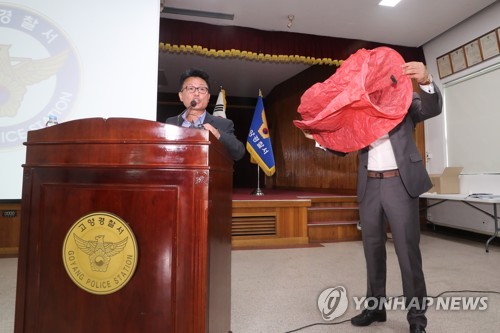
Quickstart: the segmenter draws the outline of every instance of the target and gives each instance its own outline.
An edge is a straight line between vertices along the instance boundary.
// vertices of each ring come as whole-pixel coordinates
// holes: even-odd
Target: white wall
[[[427,65],[429,72],[433,74],[435,81],[440,89],[443,90],[443,84],[490,66],[496,63],[500,63],[500,56],[488,60],[482,63],[447,77],[441,81],[439,78],[436,60],[437,58],[478,37],[500,26],[500,2],[496,2],[484,10],[427,43],[423,47]],[[441,173],[446,165],[445,136],[445,129],[444,114],[441,115],[425,122],[426,136],[426,151],[430,157],[427,161],[428,171],[437,174]]]
[[[0,68],[0,166],[0,199],[21,199],[22,165],[25,159],[25,150],[22,144],[28,131],[43,128],[50,113],[57,114],[60,122],[91,117],[126,117],[156,120],[160,0],[147,1],[125,0],[89,0],[78,2],[63,0],[11,0],[7,2],[0,1],[0,57],[4,67]]]
[[[490,31],[499,27],[500,23],[500,2],[496,2],[484,10],[434,39],[423,46],[426,62],[430,73],[432,73],[439,88],[443,91],[443,84],[464,76],[468,75],[500,62],[500,56],[496,57],[455,74],[449,76],[441,80],[439,78],[436,59],[464,44],[481,36]],[[495,229],[494,222],[492,218],[459,202],[447,202],[429,209],[427,218],[437,224],[492,235]],[[425,122],[426,138],[426,151],[428,155],[427,166],[429,173],[440,174],[446,166],[445,118],[441,115]],[[478,192],[500,194],[500,175],[488,174],[481,175],[460,175],[460,182],[461,193],[467,194]],[[479,205],[479,207],[491,213],[492,205]],[[497,147],[492,147],[492,154],[500,149]]]

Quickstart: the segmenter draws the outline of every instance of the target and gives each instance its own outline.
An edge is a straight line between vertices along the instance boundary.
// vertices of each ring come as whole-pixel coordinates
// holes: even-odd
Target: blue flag
[[[251,157],[250,162],[257,164],[264,171],[267,176],[272,176],[275,172],[275,164],[272,147],[263,104],[262,95],[259,93],[257,104],[254,113],[247,140],[246,147],[247,151],[249,152]]]

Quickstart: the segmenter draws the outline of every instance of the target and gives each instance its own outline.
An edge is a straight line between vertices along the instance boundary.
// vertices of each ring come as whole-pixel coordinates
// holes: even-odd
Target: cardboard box
[[[464,167],[446,167],[441,175],[430,175],[433,186],[428,192],[432,193],[443,194],[460,194],[460,187],[459,176],[463,168]]]

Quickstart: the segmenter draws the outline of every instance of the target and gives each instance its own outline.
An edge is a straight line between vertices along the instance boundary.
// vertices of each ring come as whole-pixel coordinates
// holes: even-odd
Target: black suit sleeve
[[[244,157],[245,152],[245,148],[242,142],[238,140],[234,133],[234,124],[232,120],[224,118],[215,117],[208,113],[207,113],[205,117],[205,123],[209,123],[219,131],[220,135],[219,142],[221,142],[235,161],[239,160]],[[171,117],[166,119],[165,123],[173,125],[182,126],[183,118],[179,116]]]
[[[213,118],[209,123],[213,126],[219,130],[220,136],[219,140],[226,148],[230,154],[232,158],[236,161],[242,159],[245,153],[245,149],[242,142],[238,140],[234,133],[234,124],[232,120],[223,118]]]

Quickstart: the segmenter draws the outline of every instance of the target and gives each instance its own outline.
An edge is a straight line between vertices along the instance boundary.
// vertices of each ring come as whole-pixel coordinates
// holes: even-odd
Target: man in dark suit
[[[234,133],[234,123],[229,119],[214,116],[205,111],[209,102],[210,96],[209,75],[205,72],[199,69],[188,69],[180,76],[180,87],[179,98],[186,108],[182,113],[177,116],[171,117],[166,120],[166,123],[179,126],[187,127],[191,127],[208,130],[226,147],[233,160],[239,160],[245,155],[245,149],[243,143],[237,139]]]
[[[363,245],[367,270],[367,294],[368,306],[362,313],[352,318],[351,323],[355,326],[368,326],[374,322],[386,322],[386,310],[383,303],[386,298],[386,260],[387,220],[390,225],[393,241],[401,272],[405,304],[408,311],[407,317],[411,333],[424,333],[427,325],[425,300],[427,296],[420,249],[419,201],[418,196],[433,187],[413,137],[413,133],[417,123],[440,114],[442,109],[442,97],[423,63],[419,62],[408,62],[403,65],[402,73],[416,80],[420,88],[420,94],[414,93],[408,112],[400,123],[389,132],[359,151],[358,178],[357,190]],[[311,133],[304,129],[304,135],[310,139],[314,139]]]
[[[393,241],[401,272],[405,302],[408,310],[407,319],[410,325],[410,333],[424,332],[427,324],[425,300],[427,296],[419,245],[420,237],[418,196],[429,190],[432,186],[421,155],[416,146],[413,135],[414,129],[417,123],[438,115],[442,109],[442,97],[438,89],[434,84],[424,64],[417,62],[408,62],[403,67],[403,73],[419,82],[420,94],[414,93],[409,110],[403,121],[387,134],[378,139],[367,147],[359,151],[358,186],[357,190],[363,243],[367,269],[367,297],[373,303],[360,314],[350,319],[353,326],[367,326],[374,322],[386,322],[386,310],[380,305],[386,297],[386,219],[390,225]]]

